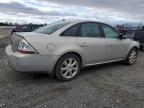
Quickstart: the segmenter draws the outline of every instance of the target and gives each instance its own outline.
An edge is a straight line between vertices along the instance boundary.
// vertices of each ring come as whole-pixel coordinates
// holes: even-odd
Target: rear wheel
[[[138,49],[136,48],[132,48],[129,53],[125,61],[126,63],[126,64],[130,65],[135,64],[135,63],[137,59],[138,53]]]
[[[55,68],[55,74],[56,78],[62,81],[67,81],[71,80],[77,76],[80,70],[81,66],[81,62],[78,56],[74,54],[70,54],[72,53],[68,54],[67,54],[61,57],[58,61]]]

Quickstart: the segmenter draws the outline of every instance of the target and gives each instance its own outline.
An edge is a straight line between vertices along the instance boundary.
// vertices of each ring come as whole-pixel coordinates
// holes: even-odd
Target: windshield
[[[50,34],[56,31],[61,28],[70,23],[71,22],[60,21],[62,22],[51,23],[53,24],[47,25],[38,29],[32,32],[34,32],[46,34]]]

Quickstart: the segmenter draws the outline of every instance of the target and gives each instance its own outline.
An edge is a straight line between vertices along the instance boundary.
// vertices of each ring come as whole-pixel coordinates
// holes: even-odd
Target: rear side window
[[[81,25],[80,32],[80,36],[83,37],[101,37],[101,32],[99,26],[99,24],[97,23],[82,23]]]
[[[79,27],[79,24],[75,25],[69,28],[62,33],[61,36],[77,36]]]

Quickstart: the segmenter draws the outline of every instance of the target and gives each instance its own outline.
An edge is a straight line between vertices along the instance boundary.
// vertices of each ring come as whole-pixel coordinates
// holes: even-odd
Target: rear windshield
[[[32,32],[34,32],[46,34],[51,34],[61,28],[68,24],[72,23],[71,22],[67,22],[61,21],[62,22],[58,22],[47,25],[38,29]]]

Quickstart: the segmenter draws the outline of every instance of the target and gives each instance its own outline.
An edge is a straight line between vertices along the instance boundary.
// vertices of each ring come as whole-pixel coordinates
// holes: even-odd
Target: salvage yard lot
[[[0,38],[6,37],[6,36],[10,34],[11,27],[0,27]]]
[[[79,76],[75,79],[69,82],[60,82],[56,80],[51,78],[46,74],[37,74],[19,73],[12,70],[9,66],[4,51],[5,47],[9,42],[9,37],[5,37],[0,39],[0,108],[58,108],[114,108],[143,108],[144,104],[144,52],[140,51],[138,59],[136,64],[132,66],[123,65],[122,63],[114,63],[96,66],[90,67],[83,69]]]

